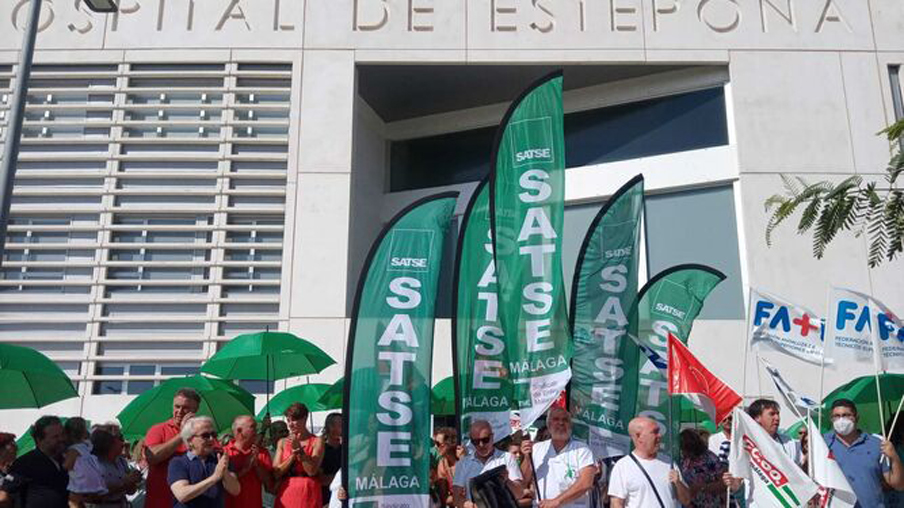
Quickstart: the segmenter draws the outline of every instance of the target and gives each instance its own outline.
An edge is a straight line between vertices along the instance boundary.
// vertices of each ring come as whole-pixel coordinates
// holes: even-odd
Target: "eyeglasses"
[[[214,432],[204,432],[206,433],[197,434],[194,436],[206,440],[212,440],[216,438],[218,433]]]
[[[476,446],[480,446],[488,444],[491,442],[492,438],[488,436],[489,437],[479,438],[472,438],[471,440]]]

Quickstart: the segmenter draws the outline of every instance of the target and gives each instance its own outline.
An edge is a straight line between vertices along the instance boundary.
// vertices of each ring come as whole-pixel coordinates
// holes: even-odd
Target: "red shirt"
[[[174,499],[167,480],[168,468],[171,457],[161,463],[149,467],[147,482],[147,495],[145,501],[145,508],[172,508]],[[145,438],[145,447],[148,448],[165,443],[181,433],[179,428],[171,419],[150,428]],[[183,441],[172,456],[181,455],[187,451]]]
[[[253,508],[262,506],[262,483],[253,467],[245,474],[239,478],[241,489],[238,496],[226,495],[226,508]],[[223,449],[230,459],[230,471],[238,474],[246,467],[251,457],[250,447],[246,452],[238,449],[233,441]],[[260,449],[257,456],[257,462],[267,470],[272,472],[272,463],[269,453],[266,449]]]

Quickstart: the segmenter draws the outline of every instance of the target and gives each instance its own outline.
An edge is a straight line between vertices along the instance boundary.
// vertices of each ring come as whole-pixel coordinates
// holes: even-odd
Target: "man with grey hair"
[[[168,464],[173,457],[184,454],[186,450],[185,444],[180,436],[180,432],[183,422],[193,417],[199,408],[201,400],[200,395],[194,390],[190,388],[181,388],[175,394],[173,400],[172,418],[166,421],[153,426],[147,431],[143,450],[149,466],[147,481],[147,496],[145,500],[145,508],[173,508],[173,498],[167,482]]]
[[[535,471],[538,491],[540,508],[585,508],[590,506],[589,493],[593,485],[596,468],[591,450],[587,445],[572,438],[572,416],[566,409],[554,405],[547,413],[547,425],[551,439],[534,444],[529,440],[522,441],[522,453],[524,457],[521,468],[526,481],[531,481]]]
[[[475,452],[462,458],[456,463],[452,489],[454,503],[457,508],[477,508],[471,499],[470,480],[482,473],[503,465],[506,466],[507,479],[505,483],[516,499],[520,499],[523,493],[522,478],[516,458],[510,453],[501,451],[494,447],[493,431],[489,422],[485,420],[475,420],[471,423],[469,436]]]
[[[217,435],[212,418],[202,416],[187,419],[182,425],[181,436],[188,450],[186,454],[175,457],[170,461],[167,478],[175,501],[172,508],[223,508],[225,499],[224,491],[230,495],[237,496],[241,489],[239,481],[235,474],[228,470],[229,457],[225,455],[219,456],[214,453],[214,446]]]

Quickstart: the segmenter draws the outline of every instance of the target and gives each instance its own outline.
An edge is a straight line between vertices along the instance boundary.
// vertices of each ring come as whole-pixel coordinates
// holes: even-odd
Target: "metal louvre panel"
[[[292,88],[292,64],[267,62],[203,62],[195,63],[35,64],[29,93],[6,252],[0,275],[0,341],[27,344],[66,364],[68,372],[85,387],[83,394],[135,394],[167,377],[195,370],[226,338],[258,328],[284,328],[279,316]],[[9,95],[14,66],[0,64],[0,99]],[[8,99],[0,101],[0,145],[4,139]]]

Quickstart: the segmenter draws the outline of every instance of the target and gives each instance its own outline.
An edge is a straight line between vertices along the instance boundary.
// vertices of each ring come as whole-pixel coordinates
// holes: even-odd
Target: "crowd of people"
[[[309,411],[302,403],[293,404],[284,412],[285,422],[265,422],[262,429],[250,414],[235,417],[230,432],[220,436],[211,417],[196,416],[201,398],[189,388],[176,392],[171,418],[152,427],[142,441],[128,447],[117,424],[89,425],[81,418],[40,417],[31,428],[35,449],[18,457],[15,436],[0,432],[0,508],[121,508],[133,506],[152,508],[315,508],[340,506],[345,496],[339,476],[342,452],[342,417],[338,412],[328,415],[321,435],[314,435],[307,426]],[[674,461],[664,461],[661,425],[648,417],[635,417],[627,426],[634,448],[627,456],[596,461],[588,445],[572,436],[572,416],[564,407],[550,408],[543,428],[532,437],[521,430],[498,442],[489,421],[471,421],[466,448],[453,427],[435,429],[431,466],[431,498],[435,508],[474,508],[485,506],[557,508],[645,508],[753,506],[752,486],[727,472],[731,440],[731,415],[722,423],[722,430],[710,436],[696,428],[683,429],[678,437],[679,451]],[[904,425],[889,430],[888,441],[859,430],[857,406],[845,399],[834,401],[831,410],[832,431],[822,436],[855,491],[860,508],[904,506],[904,467],[900,456]],[[804,430],[796,440],[779,433],[780,409],[776,402],[760,398],[748,406],[747,412],[776,442],[786,455],[806,471],[808,436]]]

